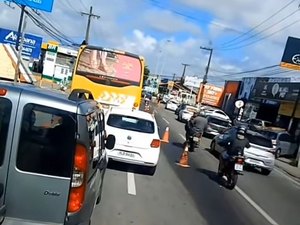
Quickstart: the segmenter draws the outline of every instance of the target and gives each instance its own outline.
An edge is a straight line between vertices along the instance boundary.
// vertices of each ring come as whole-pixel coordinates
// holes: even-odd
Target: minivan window
[[[154,127],[154,123],[151,121],[135,117],[121,115],[115,114],[110,114],[108,118],[107,125],[118,128],[122,129],[127,130],[135,131],[145,133],[154,133],[155,129]]]
[[[76,125],[75,114],[49,107],[32,104],[27,104],[24,108],[23,112],[19,144],[17,156],[17,168],[23,171],[48,175],[66,177],[70,177],[72,172],[73,157],[75,148],[75,143]]]
[[[0,166],[2,166],[4,158],[6,145],[8,132],[9,125],[11,114],[12,104],[9,100],[4,98],[0,98]]]

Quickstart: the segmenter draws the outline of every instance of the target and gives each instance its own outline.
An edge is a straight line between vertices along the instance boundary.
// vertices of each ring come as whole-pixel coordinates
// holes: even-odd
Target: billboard
[[[253,97],[256,98],[261,98],[266,99],[277,100],[295,102],[300,92],[300,83],[264,83],[260,82],[255,85],[255,86],[253,90]]]
[[[283,55],[280,65],[283,67],[295,70],[300,70],[300,39],[292,37],[288,37],[287,41]]]
[[[201,103],[206,104],[212,106],[219,106],[220,104],[221,99],[223,92],[223,88],[215,86],[210,84],[206,84],[204,87],[202,100]]]
[[[7,0],[5,1],[13,2],[17,4],[19,4],[27,6],[31,8],[48,12],[51,12],[52,10],[54,0]]]
[[[29,34],[25,34],[24,37],[24,42],[22,51],[22,55],[27,57],[29,58],[33,58],[38,59],[40,55],[42,42],[42,38],[40,37]],[[0,43],[16,45],[17,37],[17,33],[16,31],[0,28]]]
[[[262,77],[245,77],[247,78],[243,78],[241,83],[239,92],[238,99],[248,100],[252,97],[252,93],[253,89],[257,83],[262,83],[281,82],[290,82],[291,80],[291,78],[285,77],[274,78]]]
[[[203,80],[197,77],[187,76],[186,78],[185,76],[184,85],[187,86],[197,88],[199,88],[202,81]]]
[[[158,92],[160,81],[160,77],[151,75],[150,74],[144,84],[145,85],[144,88],[145,91],[148,92],[152,93],[157,94]]]

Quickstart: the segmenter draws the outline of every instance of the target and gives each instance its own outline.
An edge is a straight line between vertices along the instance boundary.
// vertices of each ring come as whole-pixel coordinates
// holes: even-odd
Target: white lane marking
[[[186,140],[185,136],[181,134],[178,135],[183,139]]]
[[[127,173],[127,186],[128,194],[131,195],[136,195],[136,189],[135,182],[134,173],[128,172]]]
[[[278,225],[278,223],[273,220],[261,207],[257,204],[244,192],[238,187],[236,185],[235,189],[242,197],[260,213],[270,224],[274,225]]]
[[[162,118],[168,125],[169,123],[169,121],[163,117]]]
[[[281,169],[274,168],[274,170],[282,176],[284,177],[293,183],[298,186],[300,186],[300,182],[299,182],[295,180],[291,177],[280,170]]]

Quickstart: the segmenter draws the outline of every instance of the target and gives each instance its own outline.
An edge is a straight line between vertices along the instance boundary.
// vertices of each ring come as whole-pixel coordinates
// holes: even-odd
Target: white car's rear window
[[[154,127],[154,123],[151,121],[140,118],[135,117],[127,116],[116,114],[110,114],[108,118],[107,125],[112,127],[139,132],[146,133],[154,133],[155,129]]]

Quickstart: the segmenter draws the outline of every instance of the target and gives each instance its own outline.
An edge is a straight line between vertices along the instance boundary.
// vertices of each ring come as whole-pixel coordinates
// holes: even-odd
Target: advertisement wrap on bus
[[[136,108],[140,107],[144,69],[144,59],[137,55],[131,53],[110,49],[91,46],[82,46],[79,51],[73,76],[71,89],[86,89],[92,92],[94,97],[104,108],[110,106],[119,106],[129,108],[135,107]]]

